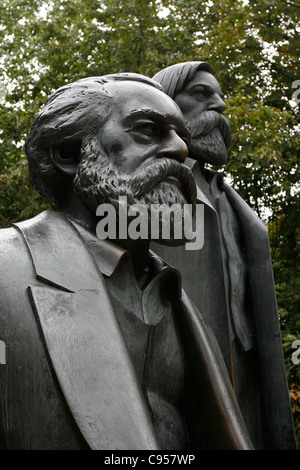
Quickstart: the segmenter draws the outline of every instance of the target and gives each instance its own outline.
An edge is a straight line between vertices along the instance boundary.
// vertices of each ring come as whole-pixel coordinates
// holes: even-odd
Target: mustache
[[[166,183],[173,182],[169,189],[175,190],[185,197],[188,203],[192,204],[194,210],[197,195],[196,184],[191,170],[185,165],[172,158],[166,157],[157,159],[137,169],[135,173],[131,175],[125,174],[111,164],[108,157],[95,139],[89,139],[83,146],[81,150],[81,158],[76,175],[73,181],[75,192],[82,197],[87,199],[89,203],[97,207],[100,201],[107,201],[116,194],[121,195],[127,195],[130,204],[136,203],[136,199],[142,199],[152,193],[154,198],[160,200],[164,198],[166,188],[161,188],[164,193],[159,196],[157,185],[164,182],[168,177],[175,179],[172,181],[166,181]],[[170,198],[171,193],[167,190]]]
[[[191,138],[199,138],[205,136],[209,134],[216,128],[218,128],[224,140],[226,147],[229,148],[232,142],[231,137],[231,130],[230,125],[227,119],[221,114],[215,111],[211,110],[202,112],[197,118],[191,121],[187,121],[187,126],[191,134]]]
[[[135,197],[140,197],[151,191],[156,185],[170,177],[176,178],[179,182],[182,190],[186,195],[188,201],[194,206],[196,202],[196,197],[197,193],[195,181],[192,172],[189,167],[171,158],[163,158],[157,160],[153,163],[140,170],[138,174],[131,179],[131,188]]]

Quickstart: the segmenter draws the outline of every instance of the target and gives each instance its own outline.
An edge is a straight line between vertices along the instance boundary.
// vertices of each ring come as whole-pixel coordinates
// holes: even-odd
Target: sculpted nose
[[[186,144],[177,133],[175,130],[169,130],[168,133],[163,140],[161,147],[157,154],[158,157],[166,157],[173,158],[180,162],[184,162],[188,155],[188,148]]]
[[[220,113],[221,115],[223,112],[226,108],[226,106],[223,100],[218,93],[214,93],[214,94],[211,98],[208,108],[208,110],[212,110]]]

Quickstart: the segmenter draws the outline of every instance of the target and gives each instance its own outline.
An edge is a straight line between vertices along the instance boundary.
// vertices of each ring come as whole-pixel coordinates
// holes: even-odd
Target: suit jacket
[[[160,449],[135,372],[101,274],[78,231],[70,221],[59,213],[47,211],[32,219],[0,231],[0,338],[6,345],[6,364],[0,366],[0,448],[5,449]],[[220,352],[214,338],[183,291],[182,298],[174,298],[174,308],[187,360],[191,386],[191,396],[196,404],[192,411],[193,445],[197,448],[236,449],[251,449],[252,445],[240,414]],[[204,433],[200,428],[204,422]]]
[[[229,317],[242,354],[241,365],[239,372],[242,381],[248,382],[247,390],[242,390],[240,399],[248,414],[247,419],[252,428],[253,435],[258,434],[258,422],[261,426],[264,443],[259,442],[259,447],[278,449],[296,449],[295,434],[286,377],[275,291],[268,235],[268,231],[263,223],[245,202],[227,183],[223,182],[223,190],[240,223],[246,257],[248,281],[247,285],[249,297],[248,301],[249,313],[230,310],[226,300],[221,245],[222,230],[220,226],[220,214],[225,207],[214,207],[202,189],[200,169],[193,159],[187,159],[185,163],[192,168],[197,184],[197,204],[204,204],[204,245],[199,251],[189,251],[182,247],[172,249],[157,244],[151,248],[168,263],[180,271],[186,292],[203,316],[206,323],[213,329],[225,358],[228,358],[228,319]],[[255,405],[251,407],[251,388],[253,380],[257,380],[257,387],[260,387],[263,401],[263,411],[259,421],[256,415],[260,412]],[[251,365],[252,379],[243,377],[246,373],[247,362],[252,353],[257,355]],[[249,390],[249,398],[245,404],[245,393]],[[217,204],[223,203],[220,198]],[[217,173],[206,170],[212,174]]]

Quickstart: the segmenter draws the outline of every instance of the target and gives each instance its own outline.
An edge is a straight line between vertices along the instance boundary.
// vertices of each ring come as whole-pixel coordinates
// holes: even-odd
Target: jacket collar
[[[13,224],[22,234],[26,242],[31,255],[36,277],[40,280],[69,292],[76,292],[80,289],[96,288],[98,284],[98,272],[94,269],[89,269],[90,260],[87,264],[88,254],[87,249],[83,246],[82,239],[69,220],[57,212],[51,211],[45,211],[29,221]],[[77,246],[81,247],[80,251]]]
[[[30,252],[36,277],[44,283],[28,286],[29,294],[38,322],[43,334],[50,360],[65,398],[81,432],[92,449],[160,449],[153,429],[131,360],[108,294],[102,274],[96,266],[79,233],[67,219],[58,213],[46,211],[35,218],[15,225],[22,235]]]

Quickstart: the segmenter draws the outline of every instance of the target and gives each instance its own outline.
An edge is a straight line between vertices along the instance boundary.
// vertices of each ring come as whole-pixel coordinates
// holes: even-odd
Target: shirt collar
[[[74,220],[70,220],[79,232],[84,241],[101,271],[103,275],[110,277],[112,275],[123,258],[129,257],[129,252],[115,244],[107,240],[101,240],[94,234],[88,230],[78,222]]]
[[[71,220],[72,224],[76,227],[91,253],[102,274],[108,277],[111,277],[123,259],[130,262],[130,252],[107,240],[101,240],[94,234],[89,231],[75,220]],[[178,285],[178,293],[181,294],[181,277],[179,271],[166,263],[158,256],[154,252],[150,250],[149,255],[151,259],[153,278],[159,275],[163,275],[167,273],[172,273],[177,277]]]
[[[203,184],[204,178],[207,183],[217,187],[221,192],[224,191],[224,178],[223,174],[217,171],[212,170],[208,168],[201,168],[198,161],[189,157],[185,160],[184,164],[190,168],[193,172],[196,181],[199,185],[199,179]]]

